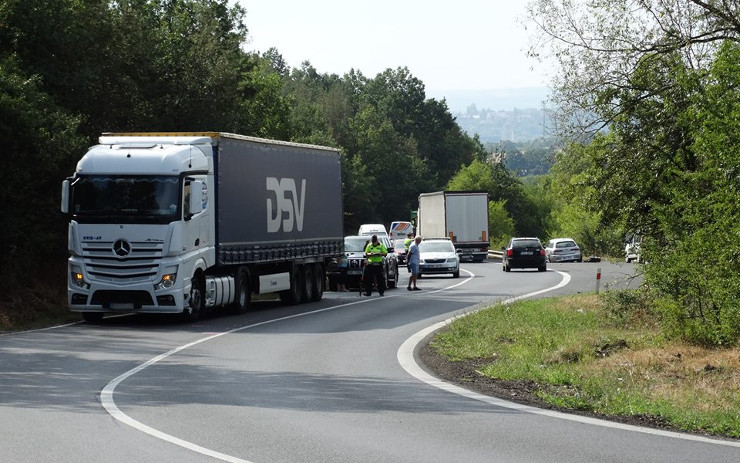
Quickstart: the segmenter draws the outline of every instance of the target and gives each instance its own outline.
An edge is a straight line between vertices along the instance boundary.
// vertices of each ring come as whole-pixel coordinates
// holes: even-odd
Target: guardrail
[[[503,251],[499,251],[489,250],[488,253],[488,257],[491,258],[502,258],[503,256]]]

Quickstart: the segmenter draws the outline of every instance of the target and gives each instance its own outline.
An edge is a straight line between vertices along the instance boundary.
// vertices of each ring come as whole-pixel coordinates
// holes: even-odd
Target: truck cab
[[[131,137],[101,136],[99,144],[91,147],[78,163],[75,174],[63,182],[61,210],[71,215],[68,234],[68,303],[71,310],[82,312],[84,319],[99,320],[104,312],[127,311],[180,313],[196,298],[205,297],[201,292],[192,292],[191,279],[198,267],[204,269],[212,265],[216,254],[213,246],[214,228],[208,192],[213,191],[212,149],[210,137]]]

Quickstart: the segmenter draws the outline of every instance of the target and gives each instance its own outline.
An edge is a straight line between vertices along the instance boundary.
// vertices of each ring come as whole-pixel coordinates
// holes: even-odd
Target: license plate
[[[135,307],[133,303],[111,303],[110,305],[110,309],[113,310],[131,310]]]
[[[426,267],[431,268],[440,268],[444,265],[440,264],[427,264]]]
[[[358,275],[362,273],[362,271],[360,270],[349,270],[348,272],[347,270],[347,275]]]
[[[519,253],[521,254],[519,255],[533,255],[533,252],[529,251],[524,251]]]

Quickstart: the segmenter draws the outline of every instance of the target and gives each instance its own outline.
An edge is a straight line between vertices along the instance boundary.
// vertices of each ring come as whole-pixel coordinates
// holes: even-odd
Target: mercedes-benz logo
[[[114,254],[120,258],[124,258],[124,257],[128,256],[132,249],[131,244],[127,240],[123,239],[119,239],[114,242],[112,247]]]

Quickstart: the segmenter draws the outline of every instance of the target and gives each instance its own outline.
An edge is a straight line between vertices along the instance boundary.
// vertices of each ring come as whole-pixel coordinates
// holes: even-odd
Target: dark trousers
[[[365,269],[364,284],[365,294],[369,296],[372,292],[373,284],[376,284],[379,293],[383,294],[385,290],[385,277],[383,274],[383,268],[382,264],[368,264]]]

